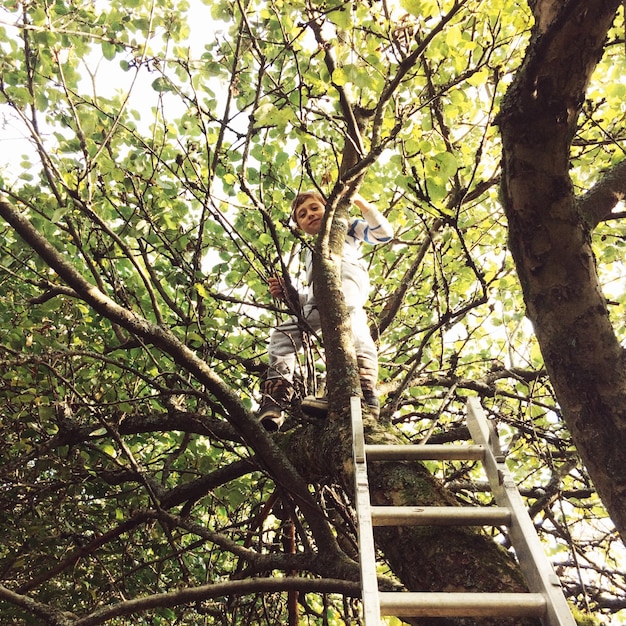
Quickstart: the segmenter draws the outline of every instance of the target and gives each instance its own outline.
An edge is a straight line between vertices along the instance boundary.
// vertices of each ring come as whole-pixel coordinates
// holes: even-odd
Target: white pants
[[[369,294],[369,278],[366,270],[360,266],[343,262],[342,267],[342,287],[351,322],[353,339],[357,357],[367,359],[372,365],[377,366],[377,349],[370,333],[367,316],[363,308]],[[267,378],[283,378],[292,382],[297,354],[302,348],[301,328],[296,317],[294,316],[274,329],[271,334],[269,344],[269,367]],[[315,297],[310,297],[303,306],[303,316],[311,330],[318,333],[321,328],[320,318]]]

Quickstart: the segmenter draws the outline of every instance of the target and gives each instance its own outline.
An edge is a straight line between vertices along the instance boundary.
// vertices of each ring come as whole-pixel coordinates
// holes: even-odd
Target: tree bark
[[[590,238],[589,221],[580,211],[569,174],[570,147],[588,81],[601,55],[605,38],[619,5],[619,0],[574,0],[567,2],[538,2],[534,9],[541,8],[525,60],[502,103],[498,121],[503,141],[502,200],[509,224],[509,243],[523,291],[528,316],[533,324],[548,372],[569,430],[599,494],[622,538],[626,541],[626,374],[623,350],[616,337],[599,283]]]
[[[342,98],[342,113],[347,121],[347,132],[337,183],[327,203],[325,219],[314,250],[313,275],[325,347],[327,385],[330,409],[329,422],[322,430],[312,427],[291,432],[285,447],[300,473],[312,482],[330,474],[353,499],[352,437],[350,425],[349,398],[360,393],[359,379],[349,317],[343,296],[340,270],[348,215],[347,195],[356,189],[366,166],[354,146],[362,145],[359,125],[348,123],[354,116],[347,98]],[[409,527],[376,528],[376,541],[395,574],[408,590],[419,591],[517,592],[526,590],[522,575],[512,557],[490,538],[473,528]],[[373,505],[397,505],[454,506],[458,502],[422,464],[378,462],[370,465],[370,497]],[[368,420],[367,443],[400,443],[373,420]],[[483,626],[528,626],[539,623],[538,619],[481,619]],[[432,623],[441,626],[475,624],[475,619],[426,618],[410,622],[424,626]]]

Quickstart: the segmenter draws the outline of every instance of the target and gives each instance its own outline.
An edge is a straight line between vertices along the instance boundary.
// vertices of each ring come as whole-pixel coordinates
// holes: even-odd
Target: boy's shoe
[[[269,432],[277,432],[283,424],[285,420],[283,413],[283,409],[289,405],[293,393],[293,389],[290,382],[281,378],[273,378],[264,381],[261,386],[262,400],[257,416],[263,427]]]
[[[378,420],[380,415],[380,403],[377,395],[372,392],[364,391],[364,402],[368,408],[371,416]]]
[[[262,405],[258,413],[258,418],[267,432],[277,432],[285,421],[283,414],[279,406],[269,401],[266,404]]]

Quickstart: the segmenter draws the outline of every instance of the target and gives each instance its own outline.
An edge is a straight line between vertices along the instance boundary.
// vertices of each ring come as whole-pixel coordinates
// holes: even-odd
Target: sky
[[[144,67],[140,72],[124,71],[120,68],[120,62],[124,57],[116,56],[112,63],[103,58],[101,48],[95,45],[92,54],[83,60],[83,66],[78,69],[84,76],[82,85],[87,93],[92,92],[92,79],[86,69],[93,74],[93,82],[96,86],[98,97],[108,97],[119,91],[129,96],[127,106],[142,113],[139,123],[140,126],[143,120],[148,127],[152,120],[151,108],[156,102],[156,94],[151,86],[158,74],[146,71]],[[22,155],[27,155],[30,162],[35,163],[37,159],[35,146],[29,136],[28,127],[12,107],[0,101],[0,171],[8,180],[15,177],[24,171]],[[201,58],[206,42],[214,39],[221,23],[212,20],[210,7],[200,0],[189,0],[188,20],[190,35],[188,43],[191,58]],[[20,30],[17,25],[21,23],[21,15],[12,11],[6,6],[0,6],[0,27],[5,27],[8,37],[20,38]],[[43,125],[41,134],[49,139],[41,112],[38,121]],[[167,106],[174,106],[175,98],[166,99]],[[102,0],[97,0],[97,4],[108,4]],[[147,98],[145,94],[150,94],[153,98]]]

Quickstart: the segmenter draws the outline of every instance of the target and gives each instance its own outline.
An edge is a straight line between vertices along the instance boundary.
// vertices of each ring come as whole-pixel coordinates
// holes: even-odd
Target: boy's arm
[[[370,243],[383,243],[388,241],[393,238],[393,229],[389,221],[378,210],[375,205],[364,199],[360,194],[356,194],[353,199],[353,203],[359,208],[367,225],[363,230],[362,239]]]
[[[372,210],[377,211],[376,207],[365,199],[360,194],[356,194],[353,198],[353,202],[359,209],[365,218],[367,213],[371,212]]]
[[[306,294],[301,294],[295,289],[291,283],[287,284],[285,280],[281,277],[275,276],[269,276],[268,281],[269,291],[272,296],[285,302],[293,309],[297,310],[302,307],[307,298]]]

